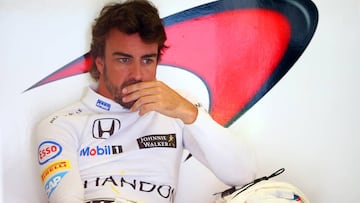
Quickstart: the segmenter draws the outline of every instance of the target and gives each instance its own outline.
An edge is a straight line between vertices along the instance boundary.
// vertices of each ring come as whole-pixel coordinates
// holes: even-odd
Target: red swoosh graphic
[[[271,75],[281,59],[288,45],[290,37],[290,26],[286,18],[279,13],[271,10],[250,9],[248,10],[241,10],[229,11],[202,17],[180,23],[166,28],[168,39],[167,43],[170,47],[163,56],[162,63],[180,67],[193,72],[204,80],[211,93],[210,100],[210,110],[211,114],[216,121],[223,125],[227,124],[250,100]]]
[[[24,91],[24,92],[32,89],[46,84],[52,82],[66,78],[72,76],[88,72],[91,65],[91,60],[92,60],[89,53],[87,53],[82,56],[67,64],[51,74],[33,85],[29,88]]]

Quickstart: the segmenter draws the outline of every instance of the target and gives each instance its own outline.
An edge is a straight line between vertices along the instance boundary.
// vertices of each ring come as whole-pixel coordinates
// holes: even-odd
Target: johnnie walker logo
[[[138,138],[137,141],[140,149],[146,148],[163,147],[172,148],[176,148],[176,135],[174,134],[165,134],[163,135],[150,135]]]

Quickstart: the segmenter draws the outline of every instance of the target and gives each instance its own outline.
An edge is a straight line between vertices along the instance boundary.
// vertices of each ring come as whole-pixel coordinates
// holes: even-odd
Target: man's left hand
[[[162,114],[170,117],[177,118],[181,119],[185,124],[189,124],[193,123],[196,119],[198,113],[198,109],[194,105],[179,94],[164,83],[160,81],[148,81],[146,82],[142,82],[127,86],[121,91],[126,95],[123,99],[124,102],[136,101],[131,108],[132,111],[139,111],[139,115],[143,115],[150,111],[156,111]]]

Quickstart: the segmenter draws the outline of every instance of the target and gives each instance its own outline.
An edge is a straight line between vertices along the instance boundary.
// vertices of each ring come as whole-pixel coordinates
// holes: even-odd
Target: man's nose
[[[133,78],[137,80],[141,80],[142,78],[141,64],[139,63],[134,63],[131,69],[131,74]]]

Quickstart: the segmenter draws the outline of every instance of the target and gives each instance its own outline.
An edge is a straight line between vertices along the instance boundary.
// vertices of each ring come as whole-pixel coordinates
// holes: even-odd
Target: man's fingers
[[[136,101],[131,108],[132,111],[139,111],[139,114],[142,115],[146,114],[147,112],[154,111],[158,112],[164,115],[176,118],[180,118],[183,122],[188,124],[193,122],[197,115],[197,108],[192,104],[180,95],[165,84],[160,81],[150,81],[148,82],[143,82],[134,84],[124,88],[123,93],[127,96],[123,97],[123,102],[129,102]]]
[[[155,95],[157,92],[158,91],[154,88],[148,88],[144,89],[139,89],[139,90],[128,93],[127,95],[123,97],[123,102],[129,102],[137,100],[141,98],[146,97],[150,95]]]
[[[122,93],[125,94],[130,94],[137,91],[144,89],[147,89],[159,86],[160,81],[149,81],[147,82],[142,82],[133,84],[126,87],[122,89]]]
[[[160,101],[159,97],[161,96],[157,95],[150,95],[148,96],[140,97],[133,105],[131,109],[133,111],[138,111],[136,110],[145,111],[146,109],[146,112],[153,110],[157,110],[152,107],[156,107],[160,105],[159,104],[158,102]],[[153,104],[158,104],[156,105],[151,105]]]
[[[139,115],[141,116],[151,111],[157,111],[158,105],[155,103],[147,103],[149,104],[143,105],[141,106],[139,110]]]
[[[137,100],[140,98],[145,97],[151,95],[156,95],[161,94],[162,89],[161,88],[160,84],[156,81],[154,82],[143,82],[131,85],[127,87],[126,87],[122,90],[123,92],[126,96],[123,97],[123,102],[129,102]]]

